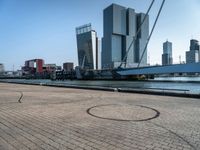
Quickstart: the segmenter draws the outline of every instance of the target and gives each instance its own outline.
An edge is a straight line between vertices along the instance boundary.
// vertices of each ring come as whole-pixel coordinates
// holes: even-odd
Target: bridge
[[[200,73],[200,62],[198,63],[193,63],[183,64],[179,64],[163,66],[151,66],[147,67],[133,68],[122,69],[116,72],[119,74],[123,76],[140,75],[150,75],[163,74],[180,73]]]

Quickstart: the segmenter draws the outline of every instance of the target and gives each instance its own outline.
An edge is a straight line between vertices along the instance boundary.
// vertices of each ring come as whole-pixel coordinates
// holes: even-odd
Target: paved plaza
[[[88,150],[152,150],[200,150],[200,99],[195,99],[147,95],[130,93],[111,92],[75,89],[25,85],[0,83],[0,150]]]

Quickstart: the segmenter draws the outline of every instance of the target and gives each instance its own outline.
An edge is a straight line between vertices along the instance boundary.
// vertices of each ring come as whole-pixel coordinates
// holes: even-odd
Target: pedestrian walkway
[[[0,83],[0,150],[64,150],[68,149],[75,150],[91,150],[95,149],[104,150],[158,150],[163,149],[167,150],[171,149],[178,150],[200,150],[200,99],[181,98],[173,97],[155,96],[138,94],[111,92],[63,88],[59,88],[39,86],[10,84]]]

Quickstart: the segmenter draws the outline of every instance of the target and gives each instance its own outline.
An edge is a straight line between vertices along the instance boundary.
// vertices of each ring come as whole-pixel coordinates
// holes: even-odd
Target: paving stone
[[[89,90],[85,90],[65,88],[59,88],[39,86],[10,84],[0,83],[0,150],[23,150],[27,149],[32,150],[75,150],[73,149],[92,150],[96,149],[99,150],[150,150],[199,150],[200,148],[200,99],[157,96],[138,94],[110,92]],[[17,103],[21,93],[23,93],[22,103]]]

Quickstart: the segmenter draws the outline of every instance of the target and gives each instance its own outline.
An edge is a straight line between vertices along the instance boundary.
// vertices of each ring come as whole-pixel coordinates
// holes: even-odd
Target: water
[[[147,81],[91,81],[69,80],[61,81],[41,80],[25,80],[19,79],[21,80],[14,79],[10,79],[6,81],[12,81],[19,82],[24,83],[22,82],[29,83],[48,84],[66,85],[75,86],[84,86],[91,87],[95,86],[102,87],[121,88],[138,89],[145,90],[143,89],[154,90],[166,90],[176,92],[181,92],[195,94],[200,94],[200,77],[195,77],[197,78],[191,77],[180,77],[176,78],[156,78],[155,80]],[[178,81],[176,82],[170,82],[172,81]],[[185,81],[189,81],[190,82],[185,82]],[[165,82],[162,81],[165,80]]]
[[[156,80],[161,81],[191,81],[196,82],[194,81],[199,82],[200,82],[200,77],[161,77],[153,79],[155,80],[158,81]]]

